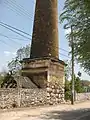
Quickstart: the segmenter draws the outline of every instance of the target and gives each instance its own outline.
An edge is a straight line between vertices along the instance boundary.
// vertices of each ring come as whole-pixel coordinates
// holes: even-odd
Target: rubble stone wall
[[[61,88],[57,87],[59,85],[54,84],[56,85],[48,83],[47,88],[45,89],[38,89],[40,88],[32,89],[20,89],[22,88],[16,89],[0,89],[0,108],[7,108],[22,107],[38,106],[45,105],[49,105],[58,104],[62,102],[63,102],[64,97],[63,96],[63,90],[62,92]]]
[[[83,101],[90,100],[90,93],[77,93],[76,96],[76,101]]]
[[[56,83],[54,84],[49,83],[48,82],[47,87],[46,89],[37,89],[39,88],[33,89],[0,89],[0,108],[7,108],[22,107],[38,106],[45,105],[51,105],[60,104],[64,102],[64,88],[60,86],[59,87]],[[90,93],[80,93],[76,94],[76,101],[83,101],[90,100]]]
[[[6,108],[21,107],[27,107],[35,105],[42,105],[46,104],[47,100],[47,93],[45,89],[1,89],[0,92],[0,108]]]
[[[64,90],[63,86],[59,84],[59,86],[57,82],[53,82],[52,84],[52,82],[48,82],[47,87],[47,99],[48,103],[52,105],[55,104],[63,103],[64,101]]]

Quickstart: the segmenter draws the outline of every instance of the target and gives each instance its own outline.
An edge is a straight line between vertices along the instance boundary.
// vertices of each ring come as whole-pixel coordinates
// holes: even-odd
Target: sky
[[[16,52],[18,49],[31,43],[32,35],[33,25],[34,16],[35,6],[35,0],[0,0],[0,22],[3,22],[21,30],[31,35],[31,36],[24,36],[31,38],[29,39],[28,39],[17,34],[7,29],[0,25],[0,71],[6,70],[8,62],[15,58],[16,54]],[[63,29],[63,23],[61,26],[58,22],[59,38],[59,47],[60,49],[59,54],[60,52],[59,58],[62,60],[67,61],[65,60],[70,60],[70,55],[69,57],[68,53],[70,49],[68,44],[68,40],[65,37],[66,33],[68,32],[70,32]],[[78,71],[81,71],[82,75],[81,79],[90,80],[90,76],[89,76],[80,68],[78,64],[75,64],[75,72],[77,75]],[[58,18],[62,10],[64,5],[64,1],[66,0],[58,0]]]

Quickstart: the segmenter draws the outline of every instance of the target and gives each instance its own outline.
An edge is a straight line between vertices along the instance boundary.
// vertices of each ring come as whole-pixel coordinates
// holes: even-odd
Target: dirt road
[[[68,105],[64,104],[55,106],[44,107],[30,108],[24,108],[20,109],[8,110],[9,111],[5,110],[1,110],[0,113],[0,120],[56,120],[54,119],[59,120],[79,120],[83,119],[84,120],[85,117],[90,118],[90,103],[89,101],[81,103],[80,103],[73,105]],[[88,119],[86,120],[90,120],[90,119]],[[87,117],[88,115],[89,117]]]

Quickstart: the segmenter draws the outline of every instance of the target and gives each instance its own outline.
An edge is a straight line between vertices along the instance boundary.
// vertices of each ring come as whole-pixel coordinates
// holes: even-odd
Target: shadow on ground
[[[47,120],[51,119],[49,120],[53,120],[57,119],[55,120],[90,120],[90,116],[89,112],[90,114],[90,109],[88,108],[84,109],[82,109],[69,111],[65,110],[67,111],[54,111],[47,113],[43,115],[42,115],[41,119]],[[89,114],[89,117],[88,115],[87,119],[86,118],[86,117],[78,119],[75,118],[85,115]]]

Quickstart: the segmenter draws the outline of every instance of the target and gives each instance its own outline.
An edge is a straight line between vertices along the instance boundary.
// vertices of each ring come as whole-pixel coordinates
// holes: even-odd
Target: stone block
[[[47,87],[47,92],[50,92],[48,93],[52,92],[52,89],[50,87]]]

